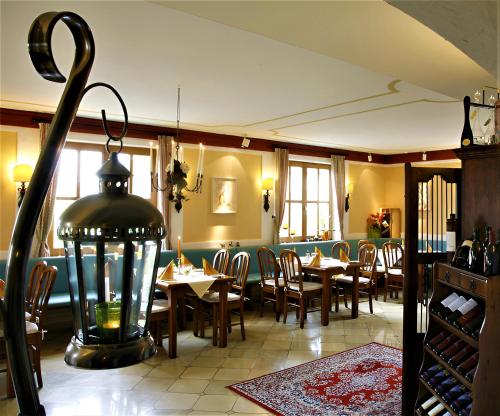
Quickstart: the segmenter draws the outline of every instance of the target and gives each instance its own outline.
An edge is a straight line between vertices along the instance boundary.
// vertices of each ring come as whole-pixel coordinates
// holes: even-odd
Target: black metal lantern
[[[71,365],[88,368],[114,368],[134,364],[156,353],[153,341],[147,330],[162,238],[166,235],[162,215],[152,204],[142,198],[128,193],[128,180],[130,173],[118,160],[117,153],[113,152],[97,173],[100,181],[100,193],[82,198],[66,209],[62,215],[58,233],[59,238],[64,241],[75,333],[66,350],[65,361]]]

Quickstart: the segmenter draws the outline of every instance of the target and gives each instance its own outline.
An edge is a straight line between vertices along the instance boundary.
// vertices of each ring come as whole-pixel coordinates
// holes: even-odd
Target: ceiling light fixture
[[[158,185],[158,174],[151,173],[151,185],[156,191],[167,192],[169,201],[174,202],[175,209],[179,212],[182,208],[182,201],[187,199],[183,192],[184,191],[198,193],[202,193],[203,175],[203,164],[205,147],[200,143],[199,148],[197,169],[196,178],[196,182],[193,188],[188,188],[187,175],[190,169],[189,165],[184,160],[184,150],[180,143],[180,88],[178,88],[177,103],[177,113],[176,136],[176,141],[172,140],[172,144],[171,159],[170,163],[167,167],[167,177],[164,186]],[[175,154],[174,151],[174,144],[175,146]]]
[[[248,148],[250,144],[250,139],[249,139],[245,136],[242,141],[241,146],[243,148]]]
[[[369,153],[367,158],[368,160],[368,162],[372,162],[373,158],[372,159],[372,155],[373,154]]]
[[[422,160],[425,161],[427,160],[427,155],[425,151],[422,153]]]

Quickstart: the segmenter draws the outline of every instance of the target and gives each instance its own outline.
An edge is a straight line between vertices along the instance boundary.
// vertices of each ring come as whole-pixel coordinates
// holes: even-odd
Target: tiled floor
[[[326,328],[320,325],[319,312],[310,313],[304,329],[300,329],[292,312],[289,316],[287,325],[275,322],[273,314],[269,309],[261,319],[255,312],[247,312],[245,316],[247,340],[241,341],[239,327],[235,327],[229,337],[228,347],[224,349],[211,347],[210,331],[206,332],[207,339],[194,338],[191,331],[183,331],[178,338],[178,359],[169,360],[162,349],[155,357],[140,364],[122,369],[93,371],[76,369],[66,365],[63,360],[64,349],[69,339],[69,334],[53,334],[44,347],[42,363],[44,386],[38,393],[48,415],[86,415],[126,416],[147,415],[199,415],[212,416],[229,414],[244,415],[268,414],[265,410],[228,390],[225,386],[247,379],[259,376],[374,341],[401,348],[402,338],[402,305],[391,302],[379,302],[374,302],[374,315],[369,315],[367,302],[361,302],[359,319],[350,320],[350,311],[342,307],[340,313],[331,313],[330,325]],[[0,403],[0,414],[4,416],[17,415],[17,401],[2,399]],[[5,375],[0,375],[0,395],[5,393]]]

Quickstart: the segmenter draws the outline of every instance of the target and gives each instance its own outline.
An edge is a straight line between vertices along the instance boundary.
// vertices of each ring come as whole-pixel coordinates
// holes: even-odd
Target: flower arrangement
[[[167,168],[167,179],[168,183],[172,184],[172,188],[171,188],[168,196],[169,200],[175,202],[175,209],[179,212],[182,207],[182,202],[183,200],[187,201],[188,199],[183,195],[182,191],[187,185],[187,174],[189,171],[189,167],[187,163],[183,162],[182,163],[178,160],[176,158],[173,162],[173,171],[170,163]]]

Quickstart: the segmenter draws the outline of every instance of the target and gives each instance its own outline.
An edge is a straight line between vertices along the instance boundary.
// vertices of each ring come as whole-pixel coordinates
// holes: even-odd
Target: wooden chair
[[[164,337],[162,331],[162,323],[168,320],[169,311],[168,300],[164,299],[154,299],[152,305],[150,319],[149,323],[150,327],[150,331],[153,337],[154,341],[157,346],[162,346],[162,341]]]
[[[284,292],[284,304],[283,313],[284,317],[283,322],[286,323],[287,315],[289,306],[295,307],[298,312],[300,319],[300,328],[304,328],[304,322],[307,312],[307,306],[310,299],[321,296],[323,288],[322,284],[317,282],[305,281],[301,263],[299,256],[293,250],[283,250],[280,254],[280,263],[285,285]],[[297,302],[289,302],[294,299]]]
[[[27,346],[31,356],[33,368],[36,374],[38,388],[43,387],[41,367],[41,350],[44,333],[44,323],[48,307],[48,303],[57,273],[57,268],[54,266],[49,266],[44,269],[42,273],[38,272],[33,281],[33,292],[32,305],[30,315],[30,319],[26,321]],[[6,360],[7,386],[7,397],[14,397],[15,395],[8,360]],[[2,329],[0,332],[0,342],[6,343]]]
[[[395,292],[395,297],[397,300],[399,290],[403,290],[403,285],[404,277],[403,273],[404,259],[404,250],[400,244],[393,242],[388,242],[383,244],[383,254],[385,270],[385,283],[384,302],[386,302],[387,294],[389,290],[390,297],[393,298],[393,289]]]
[[[227,296],[228,322],[228,331],[231,332],[232,325],[231,318],[231,312],[236,312],[239,316],[239,323],[235,323],[234,325],[240,324],[242,340],[245,340],[244,317],[244,312],[245,292],[245,288],[249,270],[250,256],[248,252],[239,252],[232,259],[229,275],[236,278],[230,291]],[[209,292],[200,299],[200,305],[202,308],[204,303],[212,306],[213,342],[213,346],[217,345],[218,330],[220,326],[218,312],[219,296],[219,292]],[[200,323],[203,328],[204,322],[203,313],[196,314],[201,318]]]
[[[358,288],[360,292],[366,290],[368,294],[370,313],[373,313],[373,307],[372,296],[377,280],[376,262],[377,260],[377,247],[373,244],[369,243],[361,246],[359,250],[359,262],[361,262]],[[350,286],[352,294],[353,280],[353,276],[343,275],[337,278],[337,283],[342,286]]]
[[[357,244],[358,250],[358,259],[359,257],[359,250],[361,247],[362,246],[366,244],[370,244],[370,240],[360,239]]]
[[[258,261],[261,278],[260,287],[261,285],[261,295],[260,316],[263,316],[264,303],[273,303],[274,305],[276,317],[276,321],[279,322],[283,305],[284,285],[284,279],[280,277],[281,273],[281,270],[273,251],[266,247],[260,247],[257,252]]]
[[[229,250],[225,249],[219,249],[221,250],[217,251],[214,257],[213,262],[213,266],[219,273],[223,274],[227,274],[228,269],[230,261],[230,254]]]
[[[39,276],[43,273],[47,266],[47,263],[44,261],[36,262],[31,271],[29,277],[25,295],[25,302],[26,310],[25,317],[28,321],[31,316],[31,310],[34,302],[36,281],[41,277]]]
[[[344,304],[346,308],[348,307],[347,300],[344,289],[341,296],[340,290],[345,288],[338,282],[338,278],[345,276],[342,274],[332,276],[332,289],[335,300],[335,312],[339,312],[339,299],[342,295],[344,299]],[[350,259],[351,248],[349,243],[345,241],[339,241],[332,246],[331,255],[332,258],[339,260],[341,259],[341,252]]]

